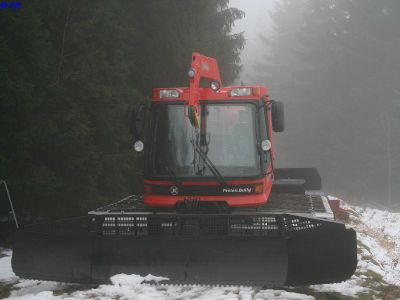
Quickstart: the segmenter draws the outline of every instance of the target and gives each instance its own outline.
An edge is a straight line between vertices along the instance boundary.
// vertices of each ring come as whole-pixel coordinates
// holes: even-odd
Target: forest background
[[[186,85],[191,52],[196,51],[217,58],[225,85],[241,79],[240,55],[246,43],[246,32],[231,33],[235,22],[245,17],[243,11],[230,7],[228,0],[189,0],[117,1],[31,0],[21,2],[21,9],[0,10],[0,178],[7,181],[19,214],[34,217],[55,217],[77,215],[141,190],[141,159],[133,150],[128,128],[131,111],[137,104],[148,100],[153,87]],[[317,166],[321,171],[327,191],[354,201],[379,201],[386,205],[397,204],[400,197],[400,36],[400,3],[388,0],[282,0],[271,14],[273,26],[271,35],[261,34],[258,46],[262,53],[248,76],[250,83],[268,85],[272,96],[286,103],[287,133],[277,135],[278,166],[287,167]],[[6,195],[0,194],[2,204]]]

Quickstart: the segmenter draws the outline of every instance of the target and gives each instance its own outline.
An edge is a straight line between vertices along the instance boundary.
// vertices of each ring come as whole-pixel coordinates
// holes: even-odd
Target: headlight
[[[261,147],[264,152],[265,150],[265,152],[270,150],[272,146],[270,141],[268,140],[263,140],[261,144]]]
[[[217,81],[212,81],[210,85],[211,89],[214,91],[218,91],[220,88],[220,83]]]
[[[189,78],[193,78],[194,77],[196,72],[195,71],[193,68],[190,68],[188,72],[188,74]]]

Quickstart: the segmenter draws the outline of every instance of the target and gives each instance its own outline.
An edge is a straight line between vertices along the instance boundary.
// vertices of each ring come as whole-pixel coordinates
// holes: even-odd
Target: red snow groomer
[[[90,212],[85,217],[27,226],[16,233],[12,261],[13,270],[19,277],[72,282],[107,282],[112,275],[119,273],[150,274],[168,277],[171,283],[230,284],[272,286],[329,283],[346,280],[354,273],[357,263],[356,232],[335,220],[335,211],[341,210],[336,204],[331,207],[328,197],[315,191],[321,188],[321,178],[315,168],[282,169],[274,168],[273,131],[280,132],[284,129],[283,104],[269,99],[267,88],[262,86],[239,86],[223,87],[216,60],[193,52],[189,75],[189,87],[153,89],[150,110],[141,105],[133,115],[131,130],[134,138],[136,151],[144,151],[144,194],[131,196],[109,205]]]

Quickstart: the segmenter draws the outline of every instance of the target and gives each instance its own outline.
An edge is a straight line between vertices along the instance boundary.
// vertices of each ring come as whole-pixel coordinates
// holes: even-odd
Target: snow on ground
[[[242,300],[255,299],[357,299],[363,297],[363,299],[400,299],[400,214],[392,213],[373,209],[347,206],[347,208],[351,213],[350,225],[357,231],[358,241],[358,265],[356,273],[346,282],[305,287],[288,288],[277,290],[238,286],[226,287],[198,286],[194,285],[186,286],[155,284],[142,284],[149,281],[155,282],[166,279],[149,275],[145,277],[134,275],[119,274],[111,278],[112,284],[96,286],[72,285],[60,283],[25,280],[16,277],[11,268],[11,250],[0,249],[0,297],[10,297],[7,299],[32,300],[65,299],[69,300],[78,299],[144,299],[238,299]]]
[[[375,209],[354,207],[351,211],[353,214],[352,220],[358,233],[358,240],[363,246],[361,255],[373,257],[372,262],[368,263],[362,262],[361,267],[372,270],[382,276],[385,282],[395,285],[400,286],[400,213],[392,213]]]
[[[63,288],[67,286],[67,284],[54,282],[43,282],[31,280],[22,280],[12,286],[15,288],[11,294],[13,299],[33,299],[34,295],[38,299],[45,299],[49,298],[45,295],[53,296],[53,292]]]
[[[358,265],[355,273],[348,281],[340,283],[312,286],[313,289],[322,292],[336,292],[344,295],[356,297],[357,295],[366,294],[373,296],[379,296],[375,291],[383,286],[387,286],[392,285],[399,288],[396,291],[396,299],[400,299],[400,214],[374,209],[348,206],[344,202],[341,206],[347,209],[350,213],[350,222],[349,226],[354,228],[357,232],[358,244]]]
[[[145,278],[135,275],[131,275],[119,274],[111,278],[113,285],[102,285],[95,289],[88,291],[75,292],[72,296],[81,299],[86,299],[88,296],[96,298],[111,297],[117,299],[120,297],[125,297],[128,299],[215,299],[292,299],[313,299],[315,298],[304,295],[277,290],[263,290],[256,292],[253,288],[247,287],[222,287],[192,286],[184,286],[162,285],[157,286],[144,284],[140,284]],[[157,281],[157,278],[152,277],[152,279]],[[163,281],[163,278],[158,279]]]
[[[12,251],[7,249],[1,248],[0,246],[0,282],[7,282],[12,281],[15,279],[15,275],[11,267],[11,259]]]
[[[341,294],[347,296],[356,296],[362,294],[371,292],[371,289],[363,285],[363,281],[368,277],[363,277],[363,275],[359,276],[354,274],[350,279],[344,282],[332,284],[328,284],[314,285],[310,287],[316,291],[323,292],[332,292]]]
[[[198,299],[202,300],[211,299],[235,299],[246,300],[277,299],[281,300],[288,299],[310,300],[315,298],[307,295],[281,290],[260,290],[250,287],[221,287],[186,285],[159,285],[141,284],[145,281],[151,281],[155,282],[166,279],[150,275],[143,277],[136,275],[117,274],[111,278],[112,284],[99,286],[94,288],[66,293],[61,293],[68,285],[51,282],[43,282],[28,280],[22,280],[13,287],[16,289],[11,291],[11,295],[6,299],[21,300],[57,300],[62,299],[66,300],[87,299],[139,299],[143,300],[160,299]]]

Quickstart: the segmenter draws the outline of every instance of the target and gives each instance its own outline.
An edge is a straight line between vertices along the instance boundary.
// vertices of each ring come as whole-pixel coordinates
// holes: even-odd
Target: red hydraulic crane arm
[[[189,118],[193,126],[199,128],[200,123],[199,114],[199,105],[200,95],[199,91],[200,83],[201,78],[206,78],[210,80],[213,84],[213,88],[219,89],[222,85],[220,74],[217,61],[213,58],[208,57],[200,54],[201,53],[193,52],[192,55],[192,59],[191,66],[188,73],[190,79],[189,90],[188,112]]]

